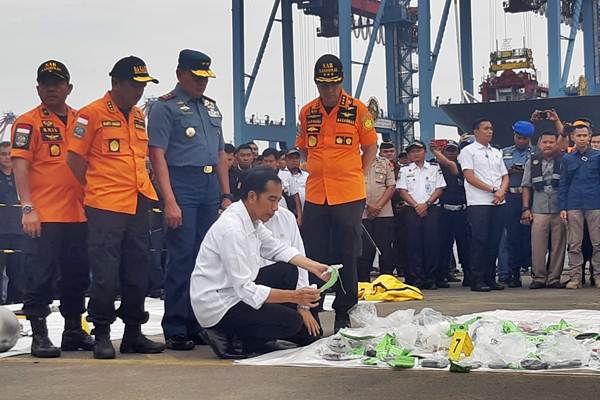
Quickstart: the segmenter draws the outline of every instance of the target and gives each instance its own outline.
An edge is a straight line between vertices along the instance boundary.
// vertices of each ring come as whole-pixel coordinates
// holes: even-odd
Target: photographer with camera
[[[505,224],[507,235],[506,243],[509,256],[508,263],[508,271],[499,271],[501,276],[508,277],[508,287],[513,288],[521,286],[520,274],[521,268],[531,266],[531,244],[530,226],[521,223],[522,203],[522,190],[521,185],[525,165],[529,160],[532,154],[531,139],[535,131],[534,125],[528,121],[516,121],[512,127],[514,134],[514,145],[502,149],[503,158],[509,177],[509,191],[506,197],[507,204]]]

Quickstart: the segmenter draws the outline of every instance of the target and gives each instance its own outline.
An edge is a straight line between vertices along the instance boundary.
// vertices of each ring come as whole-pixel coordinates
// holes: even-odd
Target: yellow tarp
[[[358,296],[359,300],[376,301],[393,301],[397,302],[411,300],[422,300],[424,296],[420,289],[406,284],[394,276],[385,274],[380,276],[372,282],[358,282]]]

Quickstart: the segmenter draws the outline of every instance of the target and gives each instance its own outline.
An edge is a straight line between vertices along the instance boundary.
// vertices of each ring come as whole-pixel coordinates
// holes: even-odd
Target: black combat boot
[[[95,326],[92,332],[94,336],[93,354],[95,359],[115,359],[115,350],[110,339],[110,325],[95,325]]]
[[[61,347],[62,351],[73,351],[82,350],[89,351],[93,350],[94,342],[91,336],[86,333],[82,328],[81,323],[81,315],[65,317],[65,325],[62,337]]]
[[[47,326],[45,317],[29,317],[28,319],[31,325],[33,333],[33,340],[31,346],[31,354],[36,357],[43,358],[51,358],[60,357],[61,353],[60,349],[53,345],[48,336]]]
[[[120,347],[120,353],[141,353],[145,354],[160,353],[165,350],[165,346],[163,343],[151,341],[142,334],[140,325],[126,324],[123,338]]]

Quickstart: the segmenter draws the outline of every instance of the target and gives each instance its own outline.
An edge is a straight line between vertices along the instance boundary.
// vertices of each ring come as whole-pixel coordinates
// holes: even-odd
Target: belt
[[[454,211],[461,211],[466,209],[466,205],[459,205],[443,204],[443,206],[442,206],[445,210]]]
[[[521,187],[510,187],[509,190],[510,193],[517,194],[521,194],[523,191]]]

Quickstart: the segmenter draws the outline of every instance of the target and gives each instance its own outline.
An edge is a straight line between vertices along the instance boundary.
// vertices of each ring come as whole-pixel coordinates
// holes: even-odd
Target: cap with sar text
[[[336,56],[332,54],[325,54],[319,58],[315,64],[314,71],[314,81],[318,84],[335,84],[343,82],[343,66],[341,60]]]
[[[179,53],[178,64],[178,69],[189,70],[196,76],[210,78],[215,78],[216,76],[210,68],[211,64],[211,58],[207,55],[199,51],[188,49],[184,49]]]
[[[141,58],[134,56],[130,56],[121,59],[115,64],[109,75],[110,77],[141,82],[152,82],[158,85],[159,81],[157,79],[150,76],[145,62]]]
[[[64,64],[58,61],[54,60],[48,60],[40,65],[37,70],[37,81],[40,82],[46,78],[51,77],[57,78],[63,80],[70,81],[70,74],[68,70]]]

